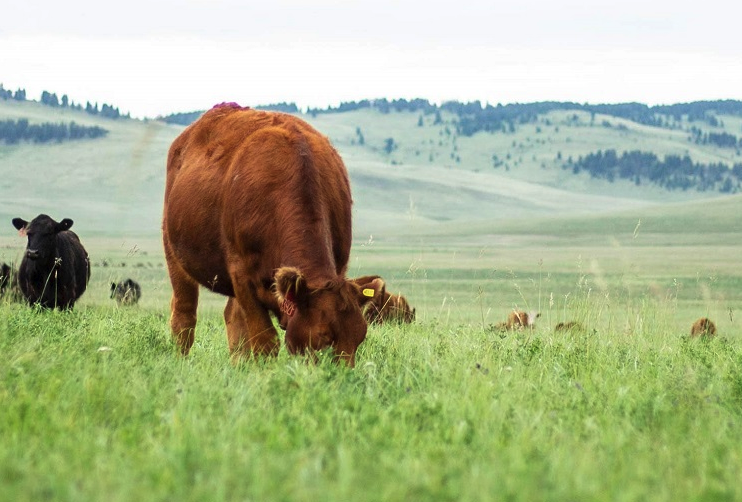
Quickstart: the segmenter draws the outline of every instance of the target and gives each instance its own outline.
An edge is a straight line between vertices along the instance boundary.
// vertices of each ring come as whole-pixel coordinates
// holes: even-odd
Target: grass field
[[[511,289],[529,296],[538,290],[528,277],[486,278],[465,268],[429,268],[427,278],[399,279],[398,286],[411,293],[423,315],[414,325],[371,327],[354,370],[333,366],[327,359],[314,366],[283,352],[275,359],[232,366],[228,360],[223,324],[216,300],[201,310],[196,346],[187,360],[175,355],[167,330],[167,304],[164,292],[144,291],[150,303],[125,310],[106,300],[100,273],[74,313],[40,312],[18,304],[0,303],[0,500],[11,500],[471,500],[739,500],[742,463],[742,349],[735,319],[725,318],[723,308],[741,303],[714,298],[739,290],[738,284],[713,284],[711,298],[691,293],[689,301],[644,291],[643,285],[596,288],[578,270],[547,280],[544,270],[542,316],[534,331],[503,334],[489,329],[492,312],[479,319],[491,298],[476,298],[477,287],[494,297]],[[688,319],[707,312],[688,305],[705,303],[720,327],[720,337],[709,341],[688,339]],[[563,318],[578,319],[588,328],[585,332],[554,333],[549,326]],[[564,288],[550,308],[545,293],[558,283]]]
[[[725,247],[678,235],[628,233],[605,235],[561,236],[504,234],[501,242],[483,246],[435,242],[406,246],[356,242],[349,274],[382,273],[392,290],[405,293],[419,312],[413,325],[371,327],[353,371],[323,360],[316,366],[282,352],[276,359],[230,365],[221,315],[224,299],[204,291],[195,347],[187,360],[176,355],[167,329],[169,287],[158,240],[89,239],[87,245],[94,264],[90,288],[73,313],[40,312],[19,304],[0,302],[0,490],[0,500],[500,500],[739,500],[742,463],[742,340],[738,334],[742,279],[736,271],[740,236],[731,234]],[[108,297],[108,282],[131,276],[143,283],[142,305],[120,309]],[[503,334],[492,329],[514,307],[541,311],[535,331]],[[709,341],[688,339],[691,322],[706,314],[718,324],[719,336]],[[578,319],[586,331],[555,334],[554,323]]]
[[[0,148],[1,217],[8,221],[0,235],[0,262],[18,262],[25,244],[9,225],[10,216],[31,218],[41,211],[72,218],[94,266],[89,288],[73,312],[44,312],[0,298],[0,501],[443,500],[462,501],[507,500],[742,500],[742,339],[740,335],[742,227],[742,198],[632,190],[583,179],[563,180],[552,162],[557,150],[572,154],[595,146],[644,144],[681,154],[684,137],[628,124],[626,129],[565,124],[568,118],[553,114],[541,132],[520,130],[516,138],[478,136],[454,140],[462,163],[427,160],[448,158],[454,143],[441,126],[416,129],[417,115],[364,113],[318,116],[315,125],[333,138],[348,164],[354,188],[356,234],[348,275],[381,274],[391,291],[403,293],[418,311],[412,325],[371,327],[353,369],[335,366],[323,357],[316,365],[281,352],[277,358],[230,364],[222,316],[225,298],[202,292],[195,346],[188,359],[176,355],[168,330],[170,288],[159,235],[164,155],[178,128],[134,121],[106,122],[110,137],[95,143]],[[144,294],[138,307],[120,308],[109,297],[110,282],[130,277],[141,283]],[[492,328],[515,308],[541,312],[533,331],[502,333]],[[0,103],[0,116],[51,120],[46,107]],[[703,315],[714,319],[720,334],[712,340],[689,339],[690,323]],[[509,174],[492,171],[490,147],[512,154]],[[393,135],[400,146],[390,159],[379,153],[385,137]],[[585,330],[556,334],[556,322],[578,320]],[[706,150],[700,159],[732,161],[735,153]],[[366,134],[366,146],[355,144],[357,126]]]

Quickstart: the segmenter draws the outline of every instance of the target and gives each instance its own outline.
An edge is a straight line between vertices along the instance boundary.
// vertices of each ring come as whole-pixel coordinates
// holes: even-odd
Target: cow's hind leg
[[[166,256],[171,284],[173,289],[171,304],[171,312],[170,323],[172,335],[180,351],[184,355],[188,354],[194,342],[199,292],[198,283],[192,280],[167,251],[166,245]]]

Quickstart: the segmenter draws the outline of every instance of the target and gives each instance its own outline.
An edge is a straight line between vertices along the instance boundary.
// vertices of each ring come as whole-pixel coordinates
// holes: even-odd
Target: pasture
[[[222,314],[225,298],[202,291],[195,345],[188,359],[177,356],[168,329],[170,289],[159,235],[166,148],[182,128],[151,121],[111,121],[30,103],[2,102],[0,118],[71,121],[108,128],[109,136],[92,142],[0,147],[2,181],[0,262],[18,263],[26,241],[13,233],[10,217],[32,218],[40,212],[72,220],[93,264],[90,285],[72,312],[44,312],[0,298],[0,500],[28,501],[415,500],[742,500],[742,343],[739,314],[741,309],[742,197],[676,192],[569,176],[556,162],[557,154],[576,156],[600,148],[651,148],[659,153],[693,153],[700,161],[738,161],[739,152],[690,145],[684,134],[627,123],[601,128],[556,112],[514,133],[452,137],[445,122],[417,127],[417,114],[364,112],[320,115],[309,122],[330,136],[348,165],[354,192],[354,241],[348,275],[381,274],[391,292],[403,294],[418,311],[415,324],[371,326],[352,370],[334,365],[323,354],[316,365],[281,350],[277,358],[230,364]],[[514,309],[541,312],[533,331],[502,333],[492,328]],[[119,307],[110,297],[110,283],[130,277],[142,285],[142,298],[135,307]],[[715,321],[719,336],[710,340],[688,338],[692,322],[704,316]],[[580,321],[585,330],[554,333],[557,322]],[[510,159],[510,169],[492,167],[492,153]],[[399,147],[389,156],[381,150],[389,135]],[[737,117],[724,117],[730,131],[740,126]],[[28,183],[29,176],[55,183]]]
[[[187,360],[177,356],[167,328],[169,285],[158,238],[82,237],[91,255],[93,273],[89,289],[71,313],[42,312],[11,302],[0,303],[0,428],[0,500],[495,500],[739,500],[742,459],[742,346],[737,315],[742,305],[742,282],[736,269],[740,250],[740,233],[725,234],[723,246],[709,234],[646,232],[627,216],[579,235],[565,231],[539,235],[533,230],[500,228],[502,234],[463,241],[454,233],[416,236],[418,244],[355,242],[349,275],[380,273],[391,291],[403,293],[417,309],[418,321],[411,325],[370,327],[354,370],[335,366],[325,357],[315,365],[281,351],[277,358],[230,365],[221,311],[225,299],[203,291],[195,347]],[[515,307],[542,312],[533,332],[498,333],[490,328]],[[139,306],[124,309],[108,298],[110,281],[133,277],[144,290]],[[689,339],[690,324],[700,316],[712,317],[720,331],[716,340]],[[564,320],[579,320],[587,330],[554,334],[553,325]],[[22,249],[21,238],[6,243],[3,259]],[[568,220],[556,227],[570,229]]]

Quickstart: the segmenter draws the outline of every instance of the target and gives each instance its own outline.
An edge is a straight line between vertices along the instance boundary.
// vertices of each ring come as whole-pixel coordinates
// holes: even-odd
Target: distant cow
[[[352,280],[361,288],[363,294],[372,298],[366,305],[364,312],[364,316],[369,324],[381,324],[390,322],[409,323],[414,322],[416,309],[412,308],[404,296],[400,294],[394,294],[387,291],[383,279],[377,275],[360,276]]]
[[[0,264],[0,297],[15,302],[21,302],[25,300],[18,283],[18,274],[14,265],[5,263]]]
[[[57,222],[45,214],[41,214],[29,222],[19,218],[13,218],[12,223],[22,237],[28,237],[27,248],[18,270],[18,283],[23,296],[29,304],[38,304],[45,308],[72,309],[77,299],[85,292],[90,275],[90,265],[88,255],[76,234],[69,230],[73,223],[71,219],[65,218],[61,222]]]
[[[527,313],[521,310],[514,310],[508,314],[507,322],[501,322],[494,325],[494,329],[498,331],[509,331],[522,330],[525,328],[533,329],[535,321],[540,315],[540,313],[534,312]]]
[[[119,305],[127,306],[137,304],[141,296],[141,287],[137,282],[129,278],[117,283],[111,281],[111,293],[110,297],[116,300]]]
[[[365,339],[367,327],[360,308],[369,298],[363,296],[360,287],[345,278],[351,244],[351,189],[345,165],[327,139],[307,123],[288,114],[255,110],[225,103],[210,109],[173,141],[168,154],[163,221],[163,242],[173,291],[170,323],[173,336],[183,355],[188,353],[194,341],[200,283],[212,291],[229,297],[224,314],[230,351],[237,356],[245,353],[276,354],[279,342],[269,312],[281,320],[289,353],[298,353],[332,347],[336,357],[353,366],[357,348]]]
[[[714,323],[709,319],[704,317],[699,319],[695,321],[691,328],[691,337],[706,337],[710,338],[716,336],[716,327]]]
[[[0,266],[0,296],[4,296],[9,289],[11,285],[12,279],[15,275],[12,270],[12,267],[6,263],[2,263]]]

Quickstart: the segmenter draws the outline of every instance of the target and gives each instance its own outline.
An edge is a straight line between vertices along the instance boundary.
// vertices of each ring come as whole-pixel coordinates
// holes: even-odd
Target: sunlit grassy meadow
[[[354,369],[337,367],[324,358],[316,365],[282,352],[274,359],[230,365],[221,311],[225,299],[204,291],[195,347],[186,360],[175,354],[167,327],[169,287],[158,240],[88,239],[94,270],[90,288],[73,312],[43,312],[5,300],[0,306],[0,500],[14,500],[738,500],[741,496],[738,480],[742,467],[742,343],[739,336],[740,276],[731,274],[740,246],[696,262],[693,257],[713,253],[711,246],[677,242],[671,251],[631,228],[611,246],[568,246],[561,240],[538,246],[544,238],[506,238],[500,246],[423,245],[395,246],[364,242],[355,244],[349,275],[376,272],[387,278],[389,289],[404,293],[417,308],[418,321],[411,325],[371,327]],[[143,284],[142,304],[122,309],[107,297],[109,282],[132,276]],[[542,312],[533,331],[502,333],[492,328],[514,307]],[[688,338],[691,321],[706,314],[718,324],[719,336],[709,341]],[[586,329],[555,334],[555,323],[575,319]]]
[[[682,131],[657,130],[612,118],[615,127],[591,126],[589,116],[554,112],[512,133],[456,137],[450,133],[450,117],[435,125],[429,115],[418,128],[418,114],[366,111],[305,117],[333,140],[348,165],[354,196],[354,244],[347,275],[381,274],[392,292],[404,294],[418,311],[413,325],[371,326],[353,369],[333,365],[323,354],[316,365],[282,351],[277,358],[230,364],[222,314],[225,298],[202,292],[196,343],[188,359],[176,355],[168,330],[170,289],[159,234],[165,159],[168,145],[181,129],[154,121],[111,121],[31,103],[0,102],[0,118],[78,122],[110,129],[107,139],[72,144],[3,146],[0,150],[1,217],[0,262],[18,263],[26,242],[11,229],[10,218],[47,212],[54,218],[70,217],[90,256],[94,271],[87,291],[72,312],[46,312],[0,298],[0,501],[445,500],[742,500],[742,339],[740,335],[742,228],[742,196],[718,197],[697,193],[662,193],[658,189],[573,177],[558,166],[557,154],[577,156],[600,148],[639,149],[681,155],[689,151],[701,162],[739,162],[740,152],[690,144]],[[109,297],[110,283],[130,277],[142,284],[143,297],[136,307],[119,307]],[[495,328],[514,309],[540,312],[534,330],[504,333]],[[710,340],[688,338],[692,321],[704,315],[715,321],[719,336]],[[555,333],[556,323],[577,320],[584,329]],[[381,151],[388,136],[399,146],[391,155]],[[508,161],[509,169],[492,167],[493,153]],[[723,117],[729,132],[739,129],[739,118]]]

